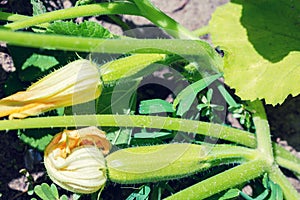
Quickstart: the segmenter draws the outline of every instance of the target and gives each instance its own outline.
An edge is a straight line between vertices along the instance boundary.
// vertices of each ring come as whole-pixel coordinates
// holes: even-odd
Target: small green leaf
[[[181,116],[190,109],[190,108],[198,93],[209,85],[214,81],[222,75],[220,74],[216,74],[202,79],[190,85],[183,90],[179,93],[174,101],[173,106],[174,108],[179,104],[177,111],[177,115]]]
[[[171,112],[171,113],[175,111],[172,104],[164,100],[160,99],[150,99],[152,100],[147,100],[141,101],[139,108],[139,113],[142,114],[149,114],[156,113],[167,112]]]
[[[274,183],[270,180],[269,182],[271,190],[271,195],[269,199],[270,200],[276,199],[277,200],[283,200],[283,194],[282,190],[279,185]]]
[[[51,190],[49,185],[47,183],[43,183],[40,185],[35,186],[34,190],[37,195],[43,200],[56,200],[59,198],[54,195],[56,194],[53,194]]]
[[[107,136],[107,139],[111,141],[113,145],[120,145],[129,144],[130,138],[131,138],[132,130],[130,129],[120,129],[114,132],[111,132],[107,133],[106,138]]]
[[[66,195],[62,195],[60,198],[60,200],[68,200],[69,199]],[[74,199],[74,197],[73,195],[73,200],[75,200],[77,199]]]
[[[265,173],[262,181],[263,185],[265,188],[269,188],[269,180],[267,172],[266,175]]]
[[[217,87],[219,91],[222,95],[225,100],[226,100],[227,104],[231,107],[237,107],[240,105],[236,103],[236,102],[226,89],[223,84],[222,84],[218,82],[217,85]]]
[[[53,134],[58,133],[60,129],[45,129],[41,130],[35,129],[29,129],[27,130],[18,130],[18,135],[21,140],[25,143],[29,145],[34,148],[39,149],[37,150],[43,151],[48,144],[51,140],[53,138]]]
[[[128,196],[126,200],[148,200],[149,195],[151,190],[150,187],[145,185],[145,186],[142,187],[138,192],[139,193],[132,193],[129,197]]]
[[[207,103],[210,103],[212,99],[213,91],[211,88],[209,89],[208,89],[207,93],[206,97],[207,95]]]
[[[32,5],[33,12],[33,16],[34,16],[45,13],[46,11],[46,7],[44,6],[42,1],[38,0],[31,0],[30,2]]]
[[[264,200],[269,194],[269,189],[265,189],[267,190],[263,190],[265,191],[263,192],[254,199],[256,200]],[[276,200],[278,200],[277,198]]]
[[[52,193],[58,200],[59,196],[59,195],[56,185],[52,183],[50,188],[51,188]]]
[[[238,197],[240,192],[240,190],[238,189],[231,189],[227,191],[223,196],[218,199],[220,200],[224,200],[231,199],[235,197]]]
[[[153,139],[167,136],[173,134],[169,132],[142,132],[140,133],[136,133],[134,134],[134,138],[141,139]]]
[[[61,21],[57,22],[51,23],[47,30],[47,33],[51,33],[67,35],[78,36],[96,38],[112,38],[115,36],[109,32],[109,31],[99,24],[95,22],[89,21],[84,21],[83,23],[77,24],[70,21],[66,22]]]
[[[55,57],[51,56],[36,54],[34,53],[25,61],[21,68],[23,70],[31,66],[39,68],[42,72],[43,72],[51,68],[59,63],[56,59]]]

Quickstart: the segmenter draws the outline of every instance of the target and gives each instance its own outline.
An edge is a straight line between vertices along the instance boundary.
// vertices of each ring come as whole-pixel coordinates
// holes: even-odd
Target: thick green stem
[[[185,189],[167,198],[167,200],[188,199],[192,200],[195,199],[204,199],[220,192],[227,189],[232,188],[247,181],[251,180],[263,174],[266,170],[266,162],[259,160],[255,160],[253,161],[247,162],[243,164],[225,171],[212,177],[200,182]]]
[[[38,15],[24,20],[18,21],[5,25],[5,27],[14,30],[20,29],[40,24],[57,20],[67,19],[79,17],[90,16],[103,15],[118,14],[139,15],[140,13],[138,9],[134,4],[127,2],[119,2],[117,3],[108,3],[94,4],[82,6],[75,7],[59,10]]]
[[[130,127],[148,127],[160,129],[164,129],[175,130],[200,134],[217,138],[223,139],[229,141],[236,142],[243,145],[252,147],[256,145],[255,135],[244,131],[243,131],[229,127],[222,126],[222,125],[198,121],[175,118],[152,116],[130,115],[75,115],[73,116],[66,116],[35,118],[31,118],[19,120],[4,120],[0,121],[0,130],[30,128],[60,127],[89,126],[103,126]]]
[[[52,35],[48,35],[36,33],[20,32],[14,32],[4,29],[0,29],[0,40],[12,44],[22,46],[53,49],[54,48],[60,50],[68,50],[88,52],[117,53],[135,52],[140,53],[175,53],[183,55],[208,55],[209,57],[213,57],[217,59],[217,55],[208,43],[204,41],[198,40],[199,41],[185,40],[171,39],[167,40],[157,39],[117,39],[113,40],[93,38],[76,37],[72,36]]]
[[[251,108],[254,110],[253,117],[253,121],[256,129],[257,145],[257,149],[263,154],[264,154],[265,159],[272,165],[274,161],[273,154],[272,142],[271,139],[270,130],[266,114],[262,102],[259,100],[250,103]]]
[[[275,158],[276,163],[282,167],[286,168],[299,174],[300,174],[300,159],[292,154],[281,146],[275,143],[273,143],[274,152]]]
[[[300,195],[288,180],[284,174],[281,171],[278,166],[274,165],[273,165],[272,169],[269,172],[269,176],[270,178],[273,182],[278,184],[282,190],[284,195],[284,198],[287,200],[293,200],[300,199]]]
[[[198,40],[199,38],[197,37],[192,33],[184,27],[182,26],[163,12],[157,8],[153,6],[151,2],[147,0],[134,0],[135,3],[139,9],[141,14],[146,18],[152,22],[159,27],[163,29],[168,33],[175,38],[184,39],[191,39]]]
[[[117,115],[78,115],[76,116],[65,116],[53,117],[33,118],[29,118],[21,120],[0,120],[0,130],[5,130],[37,128],[71,127],[90,126],[102,126],[131,127],[138,127],[157,128],[182,131],[187,132],[193,132],[199,134],[213,136],[239,144],[242,144],[249,147],[254,148],[256,147],[255,135],[241,130],[223,126],[221,125],[197,121],[174,118],[169,118],[153,116],[139,116]],[[276,161],[279,165],[296,172],[300,174],[300,159],[292,155],[286,150],[277,144],[273,143],[275,150]]]
[[[241,130],[223,126],[218,124],[209,123],[197,121],[174,118],[169,118],[153,116],[139,116],[117,115],[78,115],[74,116],[63,116],[53,117],[33,118],[29,118],[21,120],[0,120],[0,130],[28,129],[35,128],[73,127],[88,126],[97,126],[136,127],[158,128],[188,132],[193,132],[199,134],[213,136],[239,144],[254,148],[256,147],[255,135]],[[300,174],[300,159],[294,156],[289,152],[277,144],[273,143],[275,150],[276,161],[279,165],[296,172]]]

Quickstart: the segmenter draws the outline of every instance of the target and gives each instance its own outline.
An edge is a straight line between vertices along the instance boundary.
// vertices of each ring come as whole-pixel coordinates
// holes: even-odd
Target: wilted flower
[[[88,60],[81,59],[70,63],[63,67],[49,74],[32,85],[25,91],[18,92],[0,100],[0,117],[9,115],[9,119],[18,118],[24,118],[28,116],[35,115],[60,107],[63,107],[83,103],[97,98],[100,96],[102,89],[102,84],[98,70],[95,64]]]
[[[44,162],[47,172],[52,181],[63,188],[72,192],[85,194],[92,193],[104,187],[107,178],[106,175],[106,164],[104,156],[108,153],[111,147],[110,143],[106,138],[103,131],[101,131],[95,127],[89,127],[71,131],[66,130],[56,135],[45,149]]]

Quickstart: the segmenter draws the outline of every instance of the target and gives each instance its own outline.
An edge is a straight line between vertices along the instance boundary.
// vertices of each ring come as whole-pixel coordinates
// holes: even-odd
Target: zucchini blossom
[[[95,192],[98,190],[103,188],[107,179],[106,172],[106,163],[104,155],[108,154],[111,148],[111,144],[106,138],[104,132],[94,127],[88,127],[76,130],[66,130],[54,136],[54,137],[45,150],[44,159],[44,164],[48,174],[52,181],[64,189],[77,193],[87,194]]]
[[[30,86],[26,91],[21,91],[0,100],[0,117],[9,116],[9,119],[18,118],[24,118],[28,116],[37,115],[43,112],[62,107],[79,104],[90,101],[99,97],[102,91],[102,84],[97,66],[89,60],[81,59],[72,62],[61,68],[49,74]]]

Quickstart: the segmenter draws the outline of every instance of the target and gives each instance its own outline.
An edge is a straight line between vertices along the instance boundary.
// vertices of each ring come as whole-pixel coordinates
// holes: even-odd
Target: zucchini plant
[[[298,63],[300,59],[299,16],[300,3],[296,1],[283,1],[267,0],[255,3],[235,0],[217,9],[207,27],[191,32],[154,6],[147,0],[129,0],[97,3],[86,1],[78,1],[75,7],[47,12],[40,1],[33,1],[34,16],[27,16],[0,11],[0,19],[7,22],[0,30],[0,40],[7,44],[16,65],[18,74],[7,79],[6,90],[7,97],[0,100],[0,116],[10,120],[0,120],[0,130],[19,130],[20,139],[45,152],[44,162],[49,176],[54,183],[71,192],[84,194],[80,198],[101,191],[104,199],[110,183],[141,185],[136,192],[129,193],[127,199],[216,199],[230,199],[240,196],[246,199],[300,199],[300,195],[282,172],[281,167],[300,175],[300,159],[272,141],[264,103],[275,105],[282,102],[290,94],[296,97],[300,92],[299,85],[295,84],[299,80],[300,74]],[[107,15],[123,28],[128,26],[120,20],[119,15],[135,15],[145,17],[173,39],[139,39],[113,34],[95,22],[85,21],[77,25],[72,18]],[[174,98],[168,102],[160,98],[138,98],[138,89],[149,74],[166,68],[177,84],[175,88],[169,86]],[[224,114],[228,105],[232,111],[244,108],[247,115],[244,127],[247,131],[234,128],[224,124]],[[263,192],[255,197],[250,197],[241,191],[244,184],[255,179],[263,180]],[[51,195],[58,198],[57,188],[44,184],[36,188],[37,195]],[[199,39],[198,33],[211,33],[213,45],[218,46],[224,51],[221,56],[208,42]],[[235,95],[224,86],[222,77],[228,86],[237,90]],[[48,131],[55,128],[60,133],[55,136]],[[171,187],[171,181],[177,181],[180,187]],[[38,137],[28,134],[35,129]],[[277,22],[285,28],[278,30]],[[21,56],[20,51],[30,52]],[[47,187],[47,193],[40,190]],[[277,14],[283,15],[279,21]],[[29,86],[25,91],[23,86]]]

